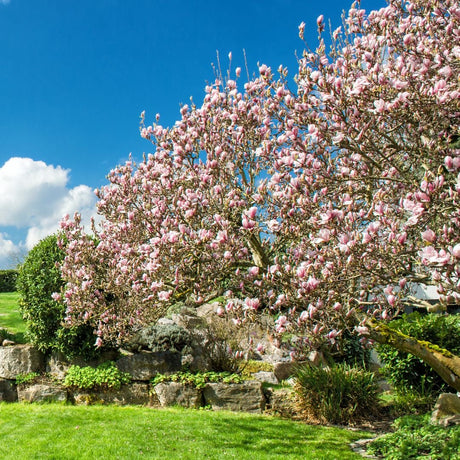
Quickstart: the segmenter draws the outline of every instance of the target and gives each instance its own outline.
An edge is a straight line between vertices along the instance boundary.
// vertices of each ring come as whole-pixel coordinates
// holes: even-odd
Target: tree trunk
[[[433,369],[446,383],[457,391],[460,391],[460,357],[455,355],[444,349],[428,342],[419,340],[392,329],[385,324],[377,322],[374,320],[367,320],[366,325],[368,332],[364,334],[371,339],[381,344],[389,345],[401,351],[409,353],[419,358]]]

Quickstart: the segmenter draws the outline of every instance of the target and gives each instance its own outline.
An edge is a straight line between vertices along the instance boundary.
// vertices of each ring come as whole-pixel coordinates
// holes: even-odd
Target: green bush
[[[15,292],[16,290],[16,284],[18,275],[18,271],[16,270],[0,270],[0,292]]]
[[[96,390],[119,389],[122,384],[126,384],[131,381],[131,377],[129,373],[121,372],[112,361],[108,361],[95,368],[87,366],[85,367],[81,367],[77,365],[72,365],[69,369],[64,380],[64,384],[66,387],[77,388],[83,390]]]
[[[338,364],[332,367],[318,367],[310,365],[303,365],[298,368],[295,375],[295,384],[294,388],[297,396],[299,411],[307,418],[323,422],[347,424],[363,416],[375,413],[378,406],[378,388],[373,374],[361,368],[355,368],[345,364]]]
[[[412,355],[405,353],[387,345],[377,345],[377,351],[384,366],[382,370],[384,377],[400,392],[411,390],[423,395],[429,394],[436,395],[444,391],[450,391],[450,387],[428,366],[420,359]],[[460,315],[442,315],[433,313],[424,315],[417,313],[411,313],[391,322],[391,327],[405,334],[420,340],[428,341],[455,354],[460,354]]]
[[[60,351],[70,358],[80,356],[86,359],[91,359],[100,354],[101,349],[94,347],[95,339],[92,328],[86,325],[68,328],[63,326],[63,322],[65,315],[65,305],[52,299],[52,294],[60,291],[63,284],[58,265],[64,258],[64,251],[58,247],[58,235],[51,235],[39,242],[29,253],[23,264],[20,266],[17,284],[19,295],[19,308],[26,325],[26,338],[42,351],[54,350]]]
[[[460,459],[460,426],[444,427],[430,424],[430,414],[426,414],[421,416],[405,416],[396,420],[394,424],[395,432],[387,434],[378,438],[368,446],[368,453],[374,455],[378,455],[385,459],[396,460],[400,460],[424,458],[444,460],[455,459]]]

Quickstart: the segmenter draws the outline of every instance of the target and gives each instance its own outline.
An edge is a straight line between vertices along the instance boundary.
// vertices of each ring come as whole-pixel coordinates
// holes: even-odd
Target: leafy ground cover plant
[[[156,410],[151,408],[130,406],[119,407],[111,406],[77,406],[0,403],[0,457],[5,460],[40,458],[56,458],[70,460],[117,459],[140,459],[145,458],[162,460],[179,459],[194,460],[199,459],[220,460],[224,458],[247,460],[283,459],[290,460],[298,459],[311,460],[339,458],[343,460],[359,460],[360,456],[351,451],[349,444],[357,439],[373,436],[369,433],[345,430],[333,427],[310,426],[302,423],[253,414],[173,409]]]
[[[241,383],[245,380],[238,374],[233,374],[229,372],[205,372],[201,373],[180,372],[167,375],[163,374],[159,374],[152,379],[151,383],[154,385],[164,382],[177,382],[192,385],[198,388],[204,388],[207,383]]]
[[[64,381],[64,386],[76,388],[83,390],[98,389],[119,389],[122,384],[126,384],[131,381],[131,377],[129,373],[121,372],[111,360],[100,365],[95,368],[87,366],[83,367],[76,365],[72,365],[67,372]]]
[[[423,415],[408,415],[397,419],[394,423],[395,432],[384,435],[371,443],[368,447],[368,453],[375,455],[379,455],[386,459],[393,460],[400,460],[428,458],[434,460],[455,460],[460,458],[460,426],[444,427],[434,425],[430,423],[430,414]]]
[[[346,364],[338,364],[331,367],[325,367],[305,365],[299,367],[295,375],[295,384],[294,388],[297,395],[299,412],[308,419],[316,421],[344,424],[348,424],[364,416],[374,415],[378,406],[378,387],[376,383],[374,374],[361,368],[353,368]]]
[[[26,385],[34,382],[40,375],[39,373],[35,372],[31,372],[26,374],[21,374],[16,377],[15,382],[18,385]]]

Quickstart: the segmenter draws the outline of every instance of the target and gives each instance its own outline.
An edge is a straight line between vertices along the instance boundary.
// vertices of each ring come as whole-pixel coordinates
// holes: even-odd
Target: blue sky
[[[139,158],[151,149],[149,143],[139,137],[139,115],[145,109],[147,122],[152,122],[156,113],[161,113],[161,124],[170,125],[178,118],[180,104],[189,102],[191,96],[197,104],[201,102],[205,83],[214,79],[211,63],[216,63],[216,50],[220,54],[223,71],[227,69],[229,51],[233,54],[232,67],[244,67],[243,48],[246,52],[250,73],[255,72],[258,62],[277,68],[280,64],[287,65],[292,76],[296,69],[295,51],[301,56],[303,44],[298,37],[298,24],[306,22],[306,40],[314,48],[316,44],[316,17],[322,13],[335,26],[339,26],[341,13],[352,2],[333,0],[315,2],[304,0],[236,0],[229,2],[188,0],[0,0],[0,269],[10,266],[41,238],[55,230],[63,214],[80,210],[87,219],[94,211],[93,189],[106,183],[105,178],[110,169],[125,161],[130,153]],[[362,7],[369,11],[385,6],[385,0],[362,0]]]

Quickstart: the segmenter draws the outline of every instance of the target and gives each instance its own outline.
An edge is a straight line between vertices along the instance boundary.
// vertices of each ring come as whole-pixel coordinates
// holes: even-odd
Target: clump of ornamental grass
[[[346,364],[337,364],[331,367],[318,367],[308,364],[298,367],[295,376],[295,383],[294,387],[297,398],[298,411],[301,416],[311,421],[336,424],[350,424],[365,416],[376,413],[378,406],[378,388],[374,374],[361,368],[352,367]]]

